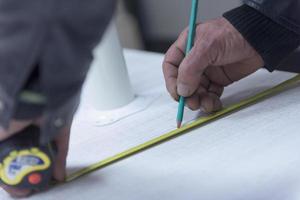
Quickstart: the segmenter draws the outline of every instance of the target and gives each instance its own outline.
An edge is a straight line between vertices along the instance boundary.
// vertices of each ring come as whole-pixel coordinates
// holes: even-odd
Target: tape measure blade
[[[70,175],[66,178],[66,182],[70,182],[75,180],[83,176],[122,160],[136,154],[169,140],[185,133],[197,127],[200,127],[208,123],[218,119],[232,113],[240,110],[248,106],[259,102],[269,97],[279,93],[283,91],[288,88],[300,83],[300,75],[296,75],[296,76],[273,87],[255,95],[240,102],[236,104],[230,106],[212,115],[205,117],[199,119],[187,125],[184,125],[181,129],[176,129],[144,143],[136,146],[113,156],[96,163],[80,170]]]

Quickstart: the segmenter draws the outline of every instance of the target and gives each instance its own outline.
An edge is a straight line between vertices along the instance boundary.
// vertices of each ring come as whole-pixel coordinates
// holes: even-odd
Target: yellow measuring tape
[[[144,143],[129,149],[125,151],[103,160],[80,170],[72,174],[67,177],[66,182],[72,181],[92,172],[105,167],[128,157],[150,148],[161,143],[171,139],[197,127],[199,127],[241,109],[252,104],[258,103],[260,101],[266,98],[279,93],[288,88],[295,85],[300,82],[300,75],[296,76],[272,88],[266,90],[242,101],[236,104],[230,106],[224,109],[209,116],[201,118],[191,123],[186,125],[179,129],[174,130]]]

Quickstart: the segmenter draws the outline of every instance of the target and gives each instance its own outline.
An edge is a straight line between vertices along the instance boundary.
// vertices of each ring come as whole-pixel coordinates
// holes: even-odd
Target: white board
[[[29,199],[40,199],[47,200],[68,198],[76,200],[87,199],[128,199],[132,200],[145,199],[186,199],[225,200],[254,199],[291,200],[299,198],[300,174],[300,160],[299,156],[300,144],[299,122],[300,98],[300,88],[293,88],[278,95],[174,139],[165,143],[108,167],[93,173],[72,183],[57,187],[45,193],[36,195]],[[77,114],[72,131],[70,152],[68,160],[69,172],[101,160],[155,137],[175,128],[175,119],[177,108],[177,103],[173,102],[166,92],[161,70],[162,55],[131,51],[126,51],[128,69],[135,92],[142,99],[119,111],[126,112],[131,109],[144,108],[132,115],[123,117],[114,123],[106,126],[99,126],[97,120],[85,116],[92,116],[89,110],[81,109]],[[263,70],[227,88],[224,97],[225,104],[231,104],[277,84],[293,76],[293,74],[277,72],[272,73]],[[190,120],[198,113],[188,112],[184,118]],[[88,106],[88,99],[84,99],[82,107]],[[9,199],[2,191],[0,199]],[[147,103],[146,108],[142,102]]]

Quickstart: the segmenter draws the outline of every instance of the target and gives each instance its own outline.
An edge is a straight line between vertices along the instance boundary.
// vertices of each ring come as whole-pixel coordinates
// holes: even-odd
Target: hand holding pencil
[[[185,30],[167,52],[163,64],[163,69],[167,90],[174,99],[180,102],[179,107],[178,125],[181,124],[180,118],[184,112],[180,110],[185,103],[190,109],[195,110],[201,109],[203,111],[208,113],[216,111],[222,108],[222,104],[220,98],[223,92],[224,87],[253,73],[265,65],[261,57],[234,27],[224,18],[218,18],[218,19],[206,22],[197,26],[195,32],[194,45],[186,56],[185,52],[187,45],[189,31]]]

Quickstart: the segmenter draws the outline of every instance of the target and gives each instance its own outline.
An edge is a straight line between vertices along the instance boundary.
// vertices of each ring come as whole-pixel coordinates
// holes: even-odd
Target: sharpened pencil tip
[[[181,123],[181,121],[177,121],[177,127],[178,129],[181,128],[182,121]]]

